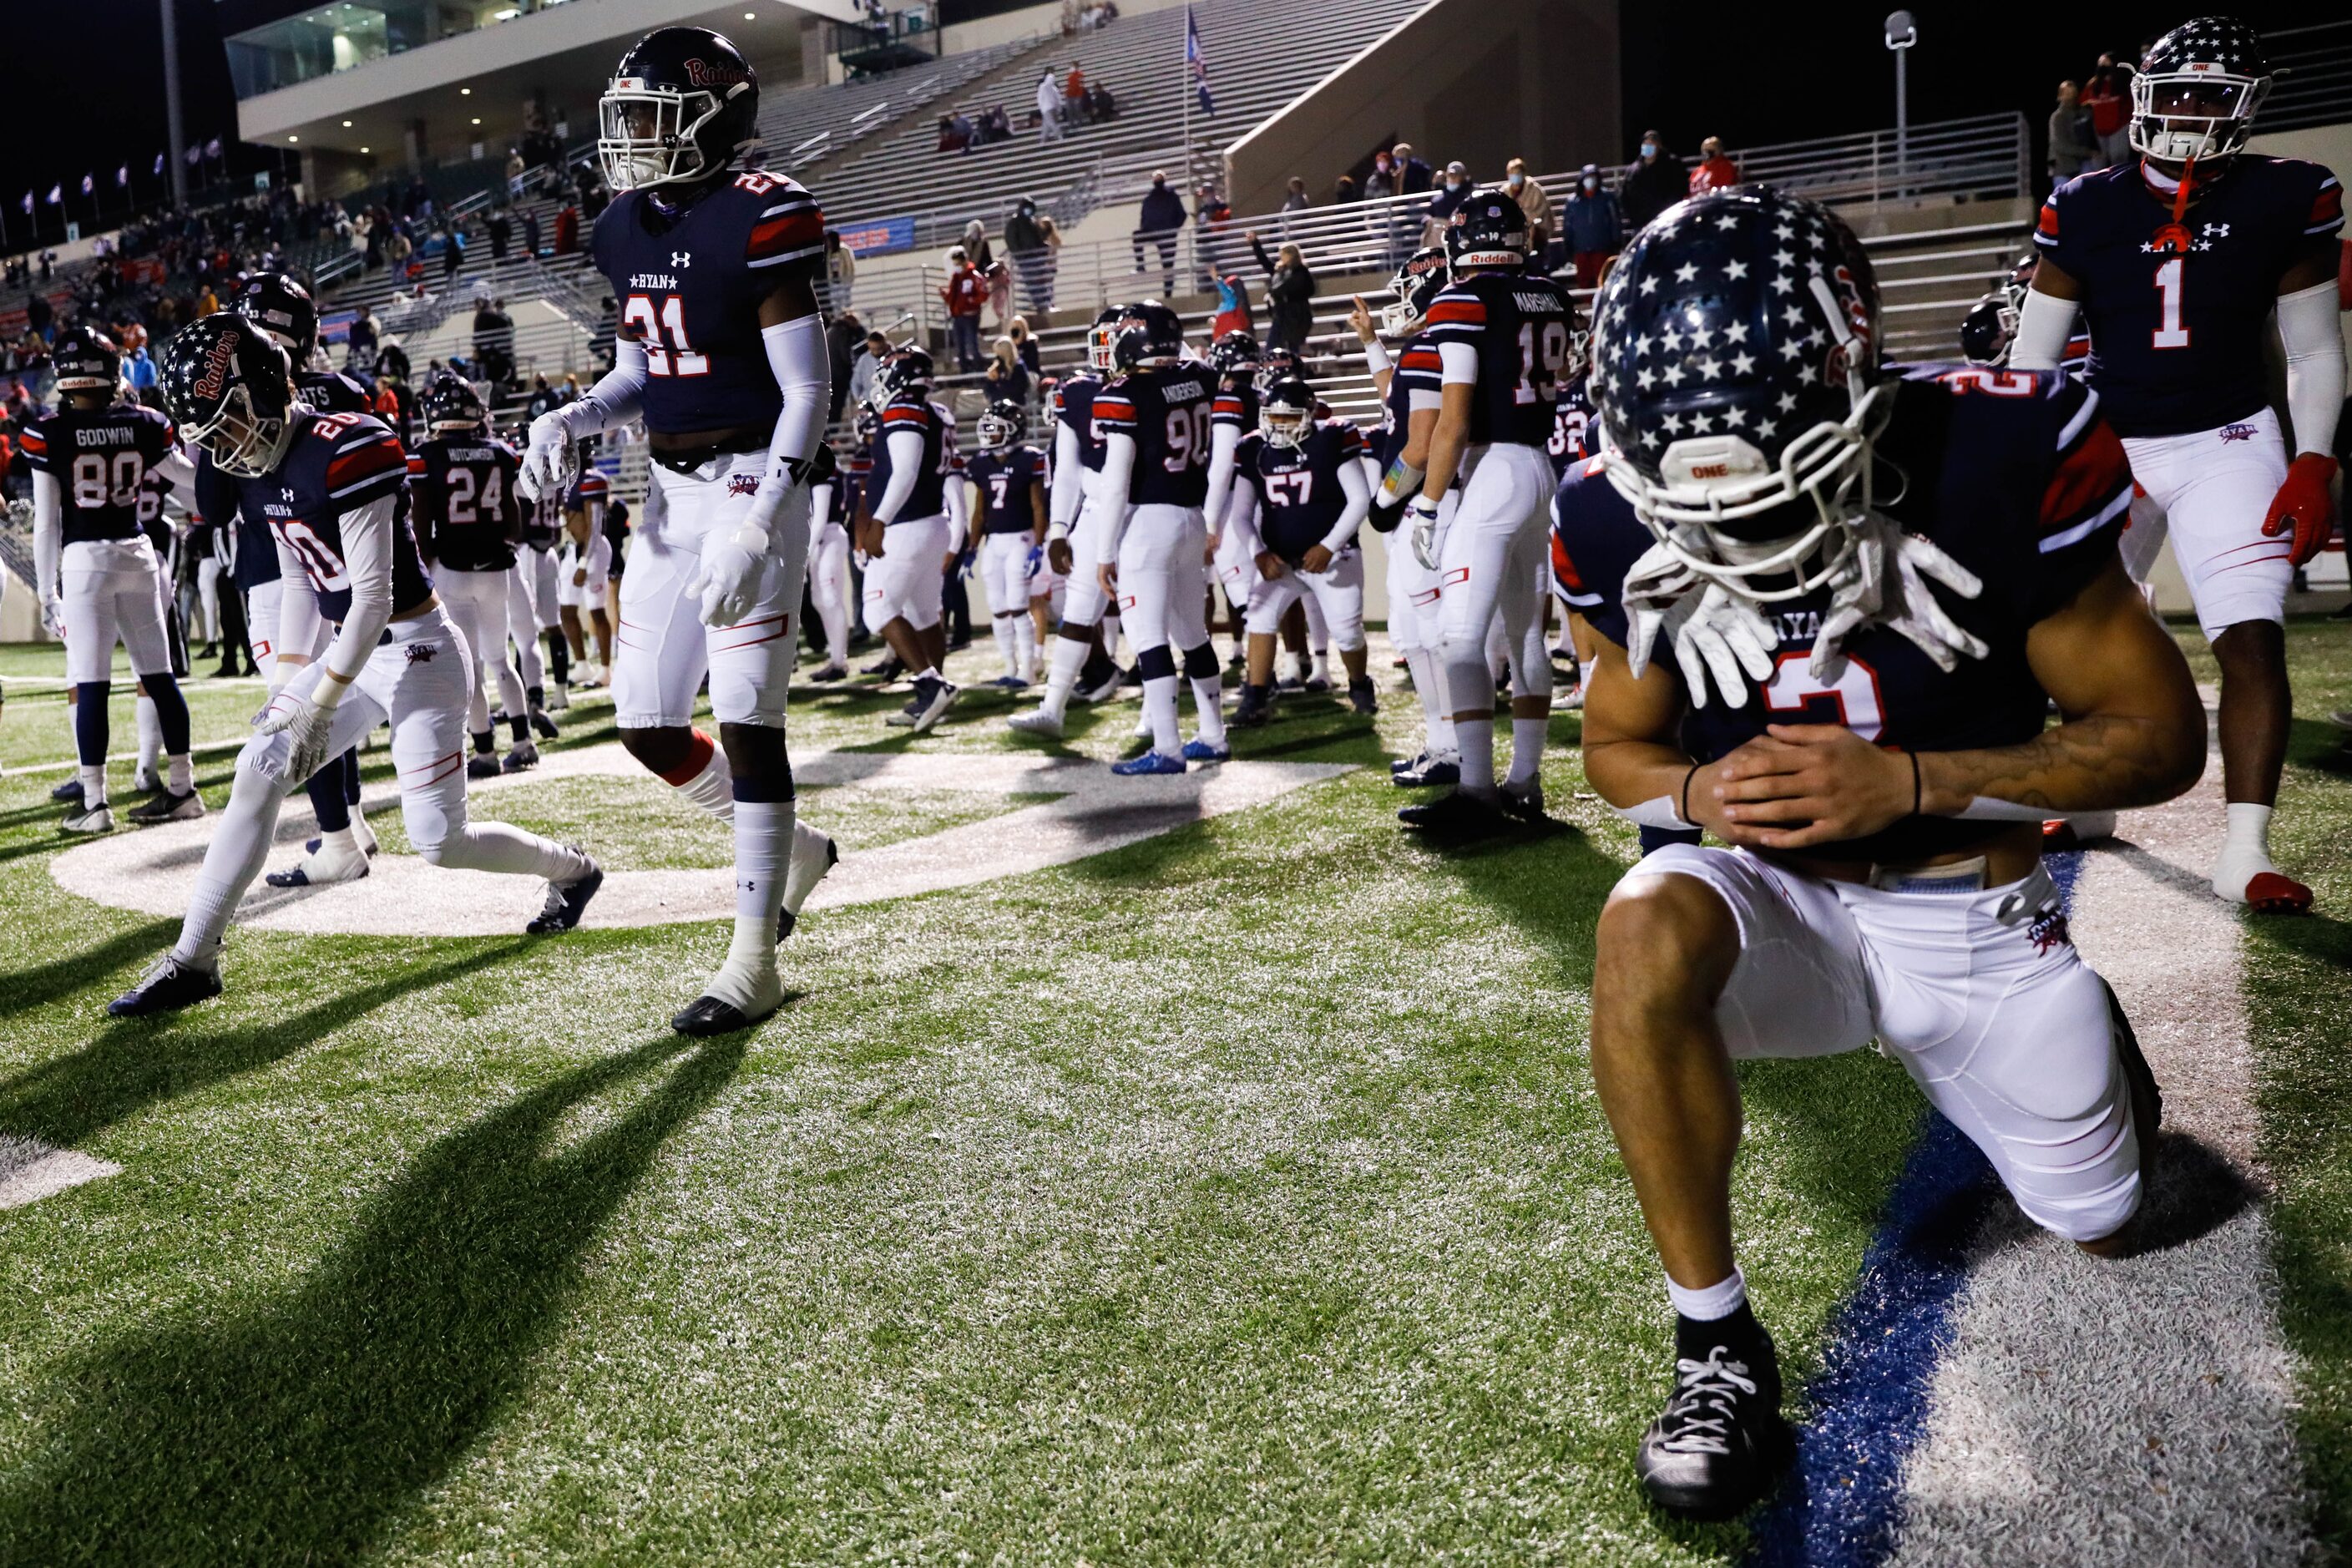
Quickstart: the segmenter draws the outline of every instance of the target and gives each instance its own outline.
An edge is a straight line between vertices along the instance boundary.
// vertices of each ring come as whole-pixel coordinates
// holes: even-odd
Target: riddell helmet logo
[[[225,391],[236,353],[236,341],[233,335],[223,334],[208,353],[204,370],[194,385],[195,396],[206,402],[218,398]]]
[[[699,59],[688,59],[685,64],[685,72],[689,85],[702,88],[735,85],[749,79],[749,72],[720,63],[705,62]]]

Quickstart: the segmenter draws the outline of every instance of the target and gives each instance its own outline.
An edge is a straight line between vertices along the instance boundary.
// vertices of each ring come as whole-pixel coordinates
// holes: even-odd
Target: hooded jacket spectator
[[[1667,151],[1656,132],[1644,132],[1639,155],[1625,170],[1620,181],[1618,196],[1626,228],[1637,231],[1670,205],[1686,198],[1688,192],[1687,177],[1681,160]]]

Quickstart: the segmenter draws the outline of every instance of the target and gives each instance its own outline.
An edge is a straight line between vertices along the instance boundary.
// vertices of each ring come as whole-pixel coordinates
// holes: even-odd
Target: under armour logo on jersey
[[[692,258],[689,252],[673,252],[671,256],[671,265],[675,268],[684,268],[690,266]]]
[[[2225,222],[2221,223],[2209,222],[2203,225],[2201,232],[2206,238],[2227,237],[2231,232],[2231,225]]]

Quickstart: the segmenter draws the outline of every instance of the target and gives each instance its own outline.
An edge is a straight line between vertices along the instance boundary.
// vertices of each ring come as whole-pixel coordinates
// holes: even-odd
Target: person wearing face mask
[[[1687,195],[1687,178],[1681,159],[1667,151],[1661,134],[1654,130],[1643,132],[1637,159],[1626,168],[1619,183],[1619,200],[1627,230],[1639,230],[1667,207]]]
[[[1397,179],[1394,162],[1390,153],[1383,151],[1375,155],[1372,170],[1364,182],[1362,194],[1365,200],[1380,200],[1397,195]]]
[[[1465,164],[1455,160],[1447,165],[1431,200],[1424,218],[1421,241],[1423,247],[1442,243],[1443,232],[1453,213],[1470,195],[1472,187],[1467,178]]]
[[[1150,187],[1141,201],[1138,226],[1133,237],[1134,263],[1137,273],[1145,271],[1144,248],[1147,241],[1157,247],[1162,272],[1162,294],[1173,293],[1178,234],[1187,226],[1188,215],[1180,195],[1169,186],[1165,170],[1154,170]]]
[[[1625,221],[1617,197],[1603,186],[1596,165],[1588,163],[1581,171],[1577,189],[1565,203],[1565,240],[1575,268],[1575,288],[1587,289],[1596,287],[1604,263],[1622,247]]]
[[[1549,198],[1540,184],[1528,175],[1524,159],[1514,157],[1507,163],[1505,188],[1519,205],[1528,222],[1532,253],[1546,271],[1556,264],[1551,253],[1557,236]]]
[[[1719,138],[1709,136],[1702,142],[1702,161],[1691,173],[1689,193],[1694,197],[1738,184],[1741,181],[1738,165],[1725,152]]]

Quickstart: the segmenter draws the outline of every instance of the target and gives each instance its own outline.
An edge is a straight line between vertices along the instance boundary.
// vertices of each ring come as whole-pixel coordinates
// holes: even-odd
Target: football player
[[[923,733],[934,727],[961,692],[943,674],[947,650],[941,603],[946,574],[957,570],[960,545],[949,510],[951,417],[931,399],[935,366],[928,352],[902,348],[883,363],[871,395],[880,421],[873,468],[862,488],[858,539],[868,561],[864,587],[864,616],[913,676],[915,692],[904,711],[885,721]]]
[[[642,418],[656,470],[625,574],[621,619],[630,635],[614,651],[614,703],[625,746],[662,780],[733,825],[738,912],[727,961],[672,1026],[689,1036],[737,1031],[777,1011],[784,994],[773,948],[835,856],[832,839],[798,823],[784,727],[808,539],[809,485],[824,473],[829,367],[813,282],[823,258],[823,217],[812,195],[788,177],[737,163],[757,139],[757,77],[733,44],[708,28],[672,26],[649,32],[622,58],[600,102],[599,157],[614,198],[592,232],[593,260],[621,306],[615,367],[584,396],[533,421],[522,479],[528,494],[568,489],[579,440]],[[690,721],[706,674],[725,756]]]
[[[1099,485],[1107,557],[1098,575],[1105,591],[1116,595],[1143,681],[1144,716],[1152,731],[1150,748],[1111,770],[1124,776],[1181,773],[1190,761],[1216,762],[1230,757],[1222,711],[1222,671],[1205,628],[1207,532],[1202,514],[1211,443],[1214,373],[1207,363],[1186,358],[1181,319],[1166,304],[1149,300],[1129,307],[1113,329],[1112,361],[1117,374],[1094,395],[1092,412],[1105,446]],[[1177,656],[1179,652],[1196,702],[1196,737],[1181,743],[1178,730]]]
[[[470,383],[446,373],[427,384],[420,403],[427,437],[408,459],[418,546],[446,612],[468,650],[473,669],[468,721],[476,752],[468,765],[469,777],[492,777],[537,766],[539,756],[530,734],[522,678],[507,654],[511,575],[516,571],[520,503],[513,486],[520,463],[513,449],[488,433],[487,412]],[[483,681],[494,679],[511,732],[511,745],[502,763],[497,756],[492,717]]]
[[[2203,630],[2221,667],[2220,733],[2229,826],[2210,880],[2217,896],[2261,912],[2308,912],[2312,892],[2272,864],[2267,837],[2292,719],[2283,630],[2284,600],[2294,571],[2320,552],[2335,528],[2333,439],[2347,385],[2336,283],[2343,189],[2330,171],[2315,163],[2243,152],[2251,124],[2272,82],[2258,35],[2234,18],[2203,17],[2176,26],[2148,49],[2132,83],[2131,142],[2142,161],[2083,175],[2059,187],[2042,209],[2034,238],[2042,256],[2021,310],[2009,363],[2026,370],[2055,366],[2083,315],[2093,342],[2086,376],[2126,449],[2135,477],[2163,514]],[[2273,310],[2284,352],[2292,446],[2269,405],[2263,344]]]
[[[1362,437],[1348,420],[1316,418],[1317,401],[1304,379],[1295,374],[1278,380],[1263,394],[1259,429],[1241,443],[1235,461],[1240,481],[1228,506],[1228,525],[1238,531],[1256,580],[1248,600],[1248,672],[1233,723],[1262,725],[1270,715],[1276,630],[1290,607],[1310,594],[1319,603],[1348,673],[1349,700],[1358,714],[1376,714],[1378,702],[1369,676],[1363,623],[1363,563],[1354,539],[1370,506],[1371,489],[1362,468]]]
[[[1382,399],[1382,429],[1378,458],[1381,475],[1369,520],[1375,531],[1392,536],[1425,458],[1442,400],[1442,358],[1423,331],[1428,310],[1448,283],[1444,248],[1430,246],[1410,256],[1390,280],[1394,300],[1383,306],[1378,324],[1360,299],[1354,300],[1349,321],[1363,346],[1368,369]],[[1438,658],[1442,637],[1441,575],[1392,537],[1387,558],[1390,640],[1404,659],[1423,710],[1424,742],[1416,755],[1392,764],[1392,779],[1400,787],[1450,786],[1459,782],[1458,749]],[[1441,502],[1434,547],[1439,554],[1460,493],[1458,479]],[[1398,342],[1393,356],[1382,338]]]
[[[220,994],[218,953],[234,909],[262,868],[280,806],[289,789],[387,720],[410,844],[431,865],[543,877],[549,888],[530,931],[570,931],[601,886],[604,874],[586,853],[498,823],[468,823],[463,761],[469,676],[466,649],[436,595],[398,503],[407,481],[406,457],[387,427],[367,415],[320,414],[299,403],[283,352],[240,314],[206,315],[175,334],[164,352],[160,382],[172,416],[237,484],[243,510],[268,518],[289,590],[280,596],[278,668],[253,736],[239,753],[228,806],[205,857],[178,942],[109,1011],[121,1017],[175,1010]],[[333,630],[319,657],[289,668],[292,648],[317,649],[323,624]]]
[[[1117,691],[1120,676],[1111,655],[1118,642],[1116,597],[1101,582],[1100,567],[1108,559],[1104,504],[1098,494],[1105,453],[1103,434],[1094,416],[1093,405],[1112,368],[1111,342],[1124,307],[1106,307],[1087,328],[1087,371],[1066,377],[1055,389],[1055,428],[1046,551],[1050,570],[1066,577],[1065,605],[1049,660],[1044,698],[1038,709],[1012,716],[1006,722],[1017,731],[1055,739],[1062,737],[1067,704],[1075,693],[1089,702],[1107,700]]]
[[[105,334],[84,325],[62,331],[49,352],[59,403],[56,413],[29,422],[22,430],[22,452],[34,475],[34,535],[37,588],[47,626],[66,643],[81,793],[61,824],[69,834],[102,834],[114,828],[106,773],[113,649],[120,639],[142,694],[153,703],[169,774],[150,799],[129,812],[130,820],[143,825],[204,816],[205,806],[193,784],[188,708],[174,679],[159,561],[139,517],[151,476],[174,458],[172,421],[121,394],[119,349]]]
[[[855,604],[849,569],[850,544],[848,528],[856,505],[857,477],[850,470],[856,463],[836,460],[836,472],[817,483],[812,490],[809,564],[810,593],[824,637],[824,659],[807,678],[818,684],[847,678],[851,614]],[[861,423],[871,411],[860,411]]]
[[[1734,1061],[1857,1050],[1874,1037],[1982,1152],[2027,1217],[2104,1257],[2127,1250],[2161,1110],[2156,1086],[2106,986],[2070,945],[2060,896],[2040,858],[2047,810],[2151,805],[2189,787],[2204,757],[2204,720],[2184,658],[2123,575],[2114,547],[2131,479],[2120,444],[2081,384],[2061,375],[1950,366],[1882,371],[1878,288],[1860,243],[1827,208],[1755,185],[1712,193],[1667,210],[1628,246],[1599,300],[1593,387],[1606,447],[1561,494],[1561,540],[1601,643],[1583,714],[1585,770],[1596,792],[1636,823],[1709,829],[1727,847],[1674,845],[1647,855],[1612,892],[1598,925],[1591,1044],[1594,1078],[1664,1271],[1675,1318],[1674,1393],[1640,1443],[1636,1469],[1652,1499],[1678,1514],[1726,1517],[1762,1493],[1780,1447],[1778,1363],[1734,1258],[1728,1184],[1741,1124]]]
[[[612,660],[612,625],[606,610],[606,593],[613,563],[612,547],[602,524],[610,493],[608,481],[597,471],[583,467],[562,505],[563,527],[557,570],[557,599],[562,633],[569,646],[573,665],[583,670],[577,683],[588,690],[606,685]],[[598,658],[592,662],[586,656],[592,633]]]
[[[994,684],[1011,689],[1025,689],[1035,678],[1036,650],[1029,604],[1032,553],[1042,548],[1047,520],[1045,494],[1045,456],[1039,449],[1022,441],[1026,415],[1018,402],[999,399],[982,416],[977,426],[981,450],[965,464],[963,478],[972,487],[980,525],[979,569],[993,619],[994,635],[1006,671]]]
[[[1246,331],[1235,330],[1221,335],[1212,346],[1209,360],[1219,379],[1212,411],[1212,448],[1203,517],[1210,532],[1210,574],[1226,600],[1234,664],[1246,663],[1246,616],[1253,585],[1258,579],[1255,561],[1240,538],[1229,537],[1222,523],[1234,481],[1237,452],[1244,438],[1258,430],[1260,416],[1257,372],[1262,356],[1256,339]]]
[[[516,567],[509,581],[508,622],[533,728],[541,738],[554,738],[560,731],[547,710],[568,709],[569,648],[562,633],[559,598],[558,548],[563,527],[561,496],[529,498],[515,489],[517,515]]]
[[[1546,559],[1546,507],[1552,487],[1546,448],[1555,431],[1558,390],[1571,375],[1570,344],[1577,317],[1565,289],[1549,278],[1524,272],[1529,229],[1517,201],[1500,190],[1480,190],[1456,208],[1444,230],[1450,283],[1430,307],[1426,332],[1443,360],[1441,405],[1418,494],[1407,506],[1412,548],[1423,564],[1443,574],[1443,676],[1459,746],[1460,784],[1453,793],[1399,813],[1408,826],[1446,835],[1475,835],[1506,826],[1506,817],[1542,820],[1541,752],[1549,724],[1551,673],[1542,632],[1541,597]],[[1489,627],[1499,614],[1512,675],[1513,752],[1510,769],[1498,791],[1494,763],[1494,679],[1486,656]],[[1458,473],[1465,487],[1438,552],[1439,505]]]

